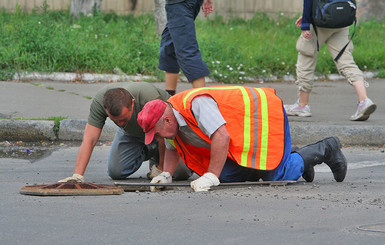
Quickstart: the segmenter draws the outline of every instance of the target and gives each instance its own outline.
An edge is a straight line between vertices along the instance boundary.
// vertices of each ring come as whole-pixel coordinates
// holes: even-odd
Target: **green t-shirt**
[[[132,117],[123,129],[127,133],[132,136],[137,137],[145,137],[142,128],[138,125],[137,120],[138,113],[139,113],[147,102],[157,99],[162,99],[160,100],[166,101],[170,96],[166,91],[155,87],[155,86],[150,83],[144,82],[126,82],[124,83],[116,84],[116,83],[107,85],[98,91],[91,104],[90,111],[88,118],[88,123],[91,125],[102,129],[108,116],[103,106],[103,98],[105,93],[109,90],[113,88],[123,88],[127,90],[132,96],[135,99]]]

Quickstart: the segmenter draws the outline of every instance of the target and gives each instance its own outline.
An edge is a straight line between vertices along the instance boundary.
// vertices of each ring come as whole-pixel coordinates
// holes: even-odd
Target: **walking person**
[[[367,82],[364,79],[362,71],[358,67],[355,62],[352,55],[353,49],[353,44],[351,39],[349,43],[349,26],[338,28],[328,28],[313,26],[312,16],[313,0],[304,0],[303,11],[303,15],[296,20],[296,25],[301,28],[302,32],[297,42],[296,46],[298,54],[296,69],[297,77],[296,84],[299,91],[299,98],[293,105],[284,105],[288,116],[293,116],[308,117],[312,116],[309,100],[310,94],[313,88],[314,74],[317,62],[318,53],[323,44],[326,44],[334,60],[347,43],[348,45],[335,64],[340,74],[343,75],[354,88],[358,98],[358,106],[355,113],[349,119],[353,121],[366,121],[372,113],[376,110],[376,106],[373,102],[367,95],[366,86]]]
[[[201,87],[205,87],[205,76],[210,74],[206,64],[202,59],[196,36],[195,24],[194,22],[200,11],[201,6],[205,17],[213,11],[213,0],[166,0],[166,5],[167,23],[161,38],[158,69],[165,71],[165,77],[166,91],[171,95],[175,95],[180,70],[182,70],[188,81],[192,84],[193,88]]]

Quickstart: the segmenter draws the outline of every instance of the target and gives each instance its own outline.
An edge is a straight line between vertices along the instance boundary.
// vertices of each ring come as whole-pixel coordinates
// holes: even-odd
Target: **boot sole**
[[[376,110],[377,106],[374,104],[371,105],[364,111],[362,115],[354,119],[350,119],[350,120],[355,121],[365,121],[369,118],[370,114],[371,114]]]
[[[341,179],[338,180],[336,179],[337,182],[341,182],[345,179],[347,171],[347,162],[346,157],[345,157],[340,149],[342,148],[342,145],[338,137],[334,136],[336,137],[330,137],[333,138],[335,140],[338,146],[339,150],[340,150],[344,160],[345,172],[345,176]],[[334,173],[333,174],[334,176]]]

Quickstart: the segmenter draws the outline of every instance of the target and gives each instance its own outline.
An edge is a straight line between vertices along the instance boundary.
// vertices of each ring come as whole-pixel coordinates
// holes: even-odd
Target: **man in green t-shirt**
[[[74,175],[58,182],[84,182],[84,173],[88,164],[94,147],[99,139],[103,127],[108,116],[118,126],[118,128],[112,144],[108,160],[108,174],[113,179],[124,179],[132,174],[139,169],[143,161],[156,159],[156,163],[152,166],[148,177],[151,178],[162,172],[164,152],[164,141],[159,144],[155,139],[148,147],[144,144],[145,135],[142,129],[137,122],[137,116],[147,102],[157,99],[165,101],[170,97],[166,91],[162,90],[147,82],[127,82],[129,83],[111,84],[106,86],[98,91],[92,102],[81,145],[76,160]],[[191,174],[190,170],[186,166],[181,166],[178,178],[188,178]]]

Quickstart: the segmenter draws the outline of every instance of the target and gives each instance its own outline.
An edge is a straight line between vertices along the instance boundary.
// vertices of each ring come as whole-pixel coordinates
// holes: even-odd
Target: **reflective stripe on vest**
[[[259,168],[263,170],[266,169],[267,159],[268,138],[269,128],[269,121],[268,114],[267,101],[265,92],[261,89],[257,88],[256,90],[257,90],[260,96],[261,111],[262,121],[261,146],[260,144],[260,166]]]

